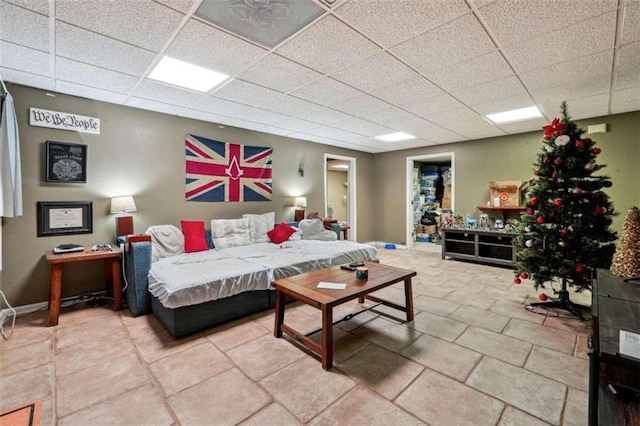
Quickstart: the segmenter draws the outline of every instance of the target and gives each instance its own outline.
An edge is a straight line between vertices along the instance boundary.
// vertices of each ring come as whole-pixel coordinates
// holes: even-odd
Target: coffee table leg
[[[62,263],[51,265],[50,289],[49,312],[49,326],[54,326],[58,325],[58,321],[60,306],[61,295],[62,279]]]
[[[284,293],[283,293],[276,289],[275,312],[275,318],[274,337],[278,338],[282,337],[282,326],[284,319],[284,305],[285,305],[284,301],[285,297]]]
[[[333,331],[332,308],[323,305],[322,310],[322,352],[321,356],[322,360],[322,368],[325,370],[332,368],[333,358]]]
[[[414,318],[413,300],[412,293],[412,287],[411,278],[409,278],[404,281],[405,291],[405,297],[406,315],[407,321],[412,321]]]

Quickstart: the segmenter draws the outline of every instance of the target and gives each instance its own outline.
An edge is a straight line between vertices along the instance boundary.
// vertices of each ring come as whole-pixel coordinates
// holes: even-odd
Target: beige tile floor
[[[590,325],[573,319],[548,317],[524,311],[523,304],[537,297],[532,285],[512,285],[512,270],[442,259],[438,254],[425,251],[379,249],[381,262],[416,270],[418,274],[414,280],[415,320],[409,323],[389,319],[394,310],[380,307],[335,326],[335,368],[324,372],[316,358],[288,340],[273,338],[273,310],[180,339],[173,339],[152,314],[134,319],[126,309],[116,313],[106,307],[93,308],[83,304],[62,310],[59,327],[46,327],[46,310],[19,318],[13,338],[0,342],[0,410],[32,399],[42,399],[42,424],[90,425],[299,425],[535,425],[546,424],[585,425],[587,421],[587,339]],[[300,330],[312,331],[320,325],[320,312],[309,306],[292,304],[288,306],[284,320]],[[381,290],[382,296],[403,303],[402,284]],[[362,306],[355,303],[337,308],[333,318],[339,318]],[[590,300],[584,293],[578,301]]]

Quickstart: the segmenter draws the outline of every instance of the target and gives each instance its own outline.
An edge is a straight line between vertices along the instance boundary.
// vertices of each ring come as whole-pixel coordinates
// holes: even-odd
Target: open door
[[[348,228],[345,233],[348,240],[357,241],[356,200],[356,159],[352,157],[348,157],[330,154],[325,154],[324,180],[325,190],[325,217],[330,217]]]

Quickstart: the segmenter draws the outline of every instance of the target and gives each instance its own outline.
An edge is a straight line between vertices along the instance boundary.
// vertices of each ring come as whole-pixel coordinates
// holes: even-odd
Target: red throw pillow
[[[209,249],[205,237],[205,227],[203,221],[180,221],[185,240],[185,253],[204,251]]]
[[[268,236],[273,243],[278,244],[282,243],[288,239],[295,231],[292,227],[282,222],[267,233]]]

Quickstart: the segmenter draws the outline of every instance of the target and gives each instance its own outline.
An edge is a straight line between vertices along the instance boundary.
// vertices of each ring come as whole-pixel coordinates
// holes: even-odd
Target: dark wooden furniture
[[[589,390],[589,425],[602,425],[610,426],[621,425],[640,425],[640,359],[619,354],[619,340],[620,330],[640,334],[640,280],[626,282],[607,270],[599,269],[592,288],[592,328],[590,359]],[[612,392],[611,388],[618,391],[617,395]]]
[[[340,228],[341,233],[342,231],[343,236],[343,240],[348,240],[348,231],[350,228],[350,226],[344,225],[343,224]]]
[[[122,297],[121,274],[119,262],[121,256],[121,252],[117,247],[110,251],[92,251],[90,247],[85,247],[83,252],[77,252],[60,254],[56,254],[51,250],[45,253],[47,263],[51,265],[50,286],[49,315],[49,326],[54,326],[58,324],[62,286],[63,264],[75,262],[80,262],[103,259],[104,260],[105,280],[107,286],[112,286],[114,300],[113,304],[114,310],[118,310],[122,309]]]
[[[471,229],[459,229],[449,228],[443,230],[443,240],[442,259],[448,257],[477,262],[494,264],[506,266],[511,266],[516,259],[515,241],[516,233]]]
[[[416,272],[373,262],[364,262],[368,270],[368,280],[357,280],[354,271],[345,270],[338,267],[328,268],[278,280],[273,283],[276,289],[275,314],[275,325],[274,334],[276,338],[282,337],[283,332],[312,351],[320,356],[323,369],[327,370],[332,367],[333,359],[333,307],[357,298],[361,304],[367,299],[392,307],[406,313],[406,321],[412,321],[414,316],[413,307],[411,278],[416,276]],[[306,303],[322,311],[322,341],[320,345],[308,337],[293,329],[284,323],[285,300],[286,296]],[[404,281],[405,297],[405,307],[370,295],[371,293],[401,281]],[[346,283],[346,289],[340,290],[316,288],[320,281],[336,283]]]
[[[507,206],[503,207],[485,206],[477,206],[477,209],[487,213],[498,213],[502,215],[502,219],[505,220],[509,217],[510,214],[515,213],[519,213],[525,210],[525,207],[521,206]]]

